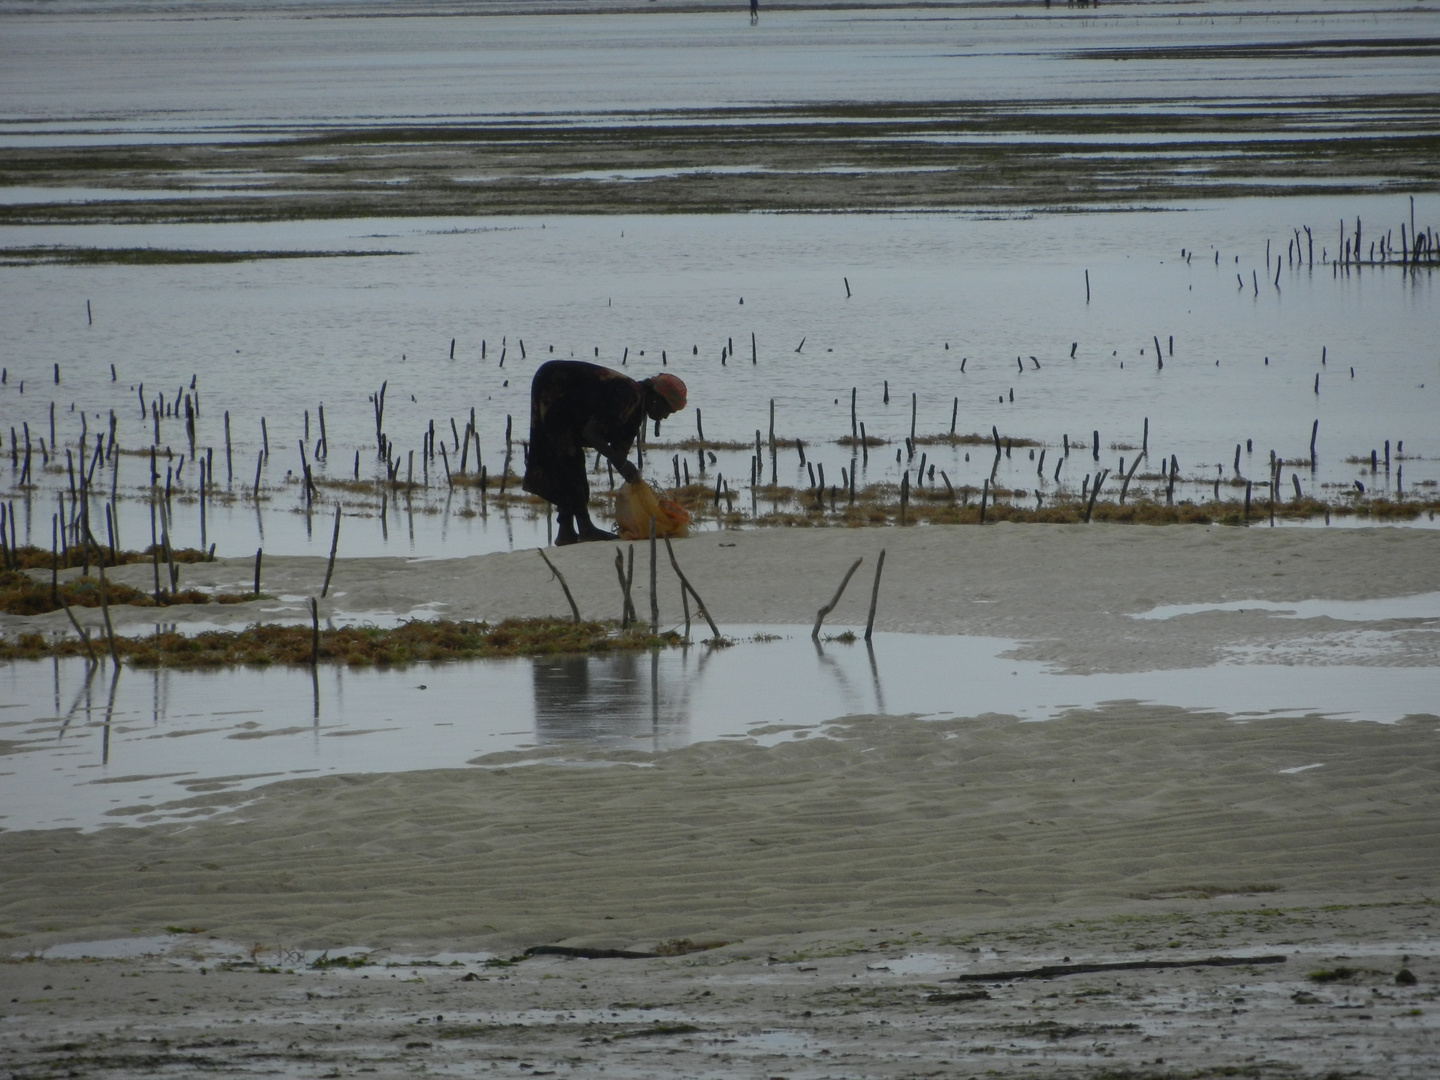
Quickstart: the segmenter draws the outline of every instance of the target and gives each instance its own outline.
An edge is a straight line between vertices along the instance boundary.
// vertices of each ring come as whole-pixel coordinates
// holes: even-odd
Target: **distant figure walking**
[[[752,25],[758,23],[758,0],[750,0],[750,21]]]

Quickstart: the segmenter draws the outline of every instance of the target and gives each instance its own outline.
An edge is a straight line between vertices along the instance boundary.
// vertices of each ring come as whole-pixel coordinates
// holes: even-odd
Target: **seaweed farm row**
[[[645,432],[644,474],[691,509],[699,527],[1081,520],[1431,524],[1440,478],[1430,396],[1440,387],[1440,360],[1427,327],[1434,300],[1426,201],[1348,198],[1336,231],[1287,226],[1340,200],[1258,202],[1204,224],[1219,241],[1139,257],[1178,230],[1164,213],[1006,220],[853,218],[688,219],[493,223],[475,230],[414,227],[389,258],[261,259],[243,263],[33,265],[3,269],[14,338],[0,367],[0,493],[7,546],[145,548],[152,544],[226,554],[326,552],[335,506],[342,507],[341,553],[439,555],[545,544],[550,523],[542,505],[519,490],[527,450],[529,377],[548,358],[587,358],[641,378],[665,370],[686,379],[692,407]],[[569,277],[550,258],[570,251],[584,267],[617,250],[662,269]],[[1042,227],[1096,252],[1093,260],[1016,253]],[[308,250],[356,246],[352,223],[293,238]],[[590,472],[594,502],[603,515],[615,479],[598,460]],[[456,289],[424,283],[450,273],[485,300],[486,315]],[[700,244],[722,269],[695,271],[682,251]],[[179,302],[155,298],[168,283]]]

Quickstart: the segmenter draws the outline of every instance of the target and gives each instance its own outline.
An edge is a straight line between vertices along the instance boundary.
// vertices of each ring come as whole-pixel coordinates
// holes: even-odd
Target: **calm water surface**
[[[253,482],[264,417],[270,434],[266,505],[211,506],[203,535],[195,504],[177,506],[176,540],[217,542],[220,553],[323,551],[329,531],[299,512],[300,439],[313,449],[323,402],[331,450],[323,475],[376,475],[372,395],[387,384],[385,429],[401,457],[475,412],[485,466],[499,468],[507,419],[525,437],[529,377],[550,356],[594,359],[641,376],[672,369],[690,384],[692,408],[664,427],[662,439],[695,435],[750,444],[757,430],[802,439],[830,485],[856,469],[859,482],[895,481],[919,465],[974,488],[992,471],[988,451],[930,447],[896,462],[905,435],[997,431],[1043,444],[1046,471],[1023,450],[1001,461],[996,482],[1043,498],[1079,491],[1089,475],[1133,463],[1147,420],[1152,467],[1174,455],[1183,499],[1214,498],[1214,479],[1266,478],[1270,453],[1305,460],[1318,419],[1317,469],[1289,468],[1306,493],[1338,498],[1355,485],[1425,494],[1440,480],[1434,279],[1386,269],[1331,275],[1343,219],[1373,240],[1413,220],[1407,196],[1316,197],[1192,202],[1100,212],[668,216],[359,220],[273,224],[0,227],[0,248],[58,245],[250,250],[394,251],[394,256],[194,266],[0,267],[1,436],[8,451],[11,428],[72,450],[115,409],[121,446],[144,450],[155,436],[139,400],[196,386],[202,402],[195,449],[216,452],[216,478],[233,493]],[[1394,94],[1434,91],[1435,66],[1422,48],[1376,59],[1371,45],[1430,34],[1440,12],[1382,2],[1222,3],[767,12],[753,29],[741,12],[560,16],[434,11],[377,20],[366,6],[240,4],[222,18],[196,6],[0,8],[0,144],[19,146],[267,139],[320,126],[607,117],[749,104],[961,101],[1072,102],[1078,117],[1143,104],[1151,110],[1332,95],[1375,99],[1374,124],[1351,137],[1382,133]],[[545,524],[524,514],[481,514],[470,491],[443,501],[435,487],[419,508],[352,499],[345,553],[479,551],[543,543]],[[70,483],[58,452],[36,493],[13,492],[21,533],[44,544],[57,491]],[[193,491],[197,475],[180,421],[166,420],[159,439],[178,488]],[[750,453],[722,450],[703,472],[746,496]],[[859,422],[890,443],[858,461],[833,441],[851,431],[851,391]],[[0,188],[0,201],[106,200],[107,191]],[[123,496],[117,506],[123,543],[148,542],[148,508]],[[149,467],[129,456],[101,486],[138,496]],[[1286,245],[1301,225],[1315,229],[1315,267],[1294,265]],[[809,472],[792,451],[772,467],[779,482],[809,485]],[[185,183],[244,189],[223,164]],[[664,451],[649,459],[652,480],[673,483],[677,463]],[[1440,199],[1423,195],[1412,210],[1418,225],[1440,222]],[[1390,441],[1392,471],[1344,461],[1381,453]],[[600,170],[596,183],[639,183],[644,176]],[[233,458],[225,461],[223,418],[231,414]],[[440,461],[415,466],[437,484]],[[1082,447],[1054,471],[1066,441]]]
[[[1086,475],[1131,462],[1148,423],[1150,457],[1176,456],[1186,498],[1213,498],[1212,480],[1235,478],[1235,445],[1248,443],[1239,472],[1264,484],[1271,449],[1287,459],[1307,458],[1313,422],[1319,421],[1317,470],[1294,468],[1306,493],[1337,496],[1354,485],[1424,494],[1440,477],[1440,370],[1434,277],[1378,267],[1337,275],[1318,261],[1356,215],[1374,235],[1410,219],[1406,197],[1322,197],[1204,202],[1162,210],[1072,214],[776,215],[357,221],[267,225],[101,226],[0,229],[0,243],[248,249],[395,250],[405,255],[198,266],[0,267],[0,324],[10,329],[0,407],[5,423],[48,439],[50,402],[55,401],[60,443],[77,446],[83,411],[93,432],[116,410],[122,447],[148,448],[154,425],[140,416],[138,389],[172,399],[195,378],[202,405],[196,446],[216,449],[216,478],[236,491],[252,484],[264,416],[272,451],[262,479],[279,492],[258,520],[253,505],[211,511],[208,534],[224,554],[326,548],[330,534],[296,514],[299,449],[308,409],[313,444],[323,403],[331,449],[325,475],[377,474],[372,396],[387,383],[385,428],[401,456],[419,448],[431,420],[445,435],[475,412],[486,468],[500,468],[508,416],[518,439],[527,436],[529,378],[543,359],[574,356],[620,367],[640,378],[667,369],[687,380],[692,408],[662,427],[661,440],[694,437],[698,410],[706,438],[753,444],[757,429],[768,439],[771,400],[779,437],[802,439],[832,485],[849,466],[850,394],[868,434],[892,441],[858,463],[860,483],[901,478],[895,455],[913,426],[918,435],[960,431],[1037,439],[1048,450],[1044,478],[1024,450],[1002,460],[997,482],[1029,490],[1078,492]],[[456,494],[447,513],[420,512],[347,530],[346,551],[492,550],[543,541],[543,526],[524,517],[457,517],[474,493]],[[979,486],[994,461],[985,447],[922,448],[955,485]],[[705,473],[742,489],[749,483],[750,451],[723,454]],[[1291,229],[1309,223],[1317,232],[1315,268],[1285,263]],[[138,500],[122,501],[122,535],[148,537],[148,511]],[[116,490],[135,493],[148,481],[148,463],[124,457]],[[781,455],[776,475],[783,484],[810,482],[792,450]],[[199,543],[198,511],[181,507],[175,528],[186,544]],[[187,454],[183,421],[164,421],[160,443]],[[1371,475],[1367,456],[1390,440],[1393,470]],[[48,536],[49,498],[19,514]],[[673,483],[671,452],[649,458],[652,479]],[[1417,222],[1440,218],[1440,199],[1416,199]],[[223,420],[230,411],[235,464],[226,473]],[[1065,439],[1082,447],[1054,474]],[[194,465],[179,480],[194,489]]]
[[[488,753],[529,748],[545,760],[566,761],[595,747],[650,752],[721,738],[749,737],[764,743],[819,734],[828,719],[851,714],[1008,715],[1039,721],[1121,699],[1236,714],[1242,721],[1303,714],[1382,723],[1433,710],[1440,690],[1437,668],[1381,666],[1392,631],[1375,631],[1360,649],[1336,632],[1332,665],[1237,653],[1232,662],[1208,668],[1138,673],[1070,675],[1008,656],[1015,642],[979,637],[877,634],[873,644],[813,643],[806,627],[725,627],[725,633],[781,635],[716,651],[705,648],[599,657],[542,657],[373,670],[233,669],[211,672],[134,671],[88,675],[82,661],[26,662],[0,667],[0,745],[0,828],[98,827],[210,816],[217,807],[166,804],[219,792],[248,790],[281,780],[320,775],[461,767]],[[1440,615],[1440,593],[1357,612],[1321,611],[1341,619],[1379,619],[1400,610],[1434,622]]]
[[[1438,12],[1431,6],[1378,1],[1272,0],[1261,7],[1243,0],[1221,0],[1203,5],[1173,2],[1107,5],[1086,10],[1036,4],[858,11],[767,11],[753,28],[741,6],[700,13],[488,17],[482,4],[462,16],[445,16],[443,4],[411,17],[398,7],[375,19],[369,5],[231,4],[221,14],[185,3],[128,15],[126,5],[108,5],[102,18],[61,5],[22,17],[26,4],[0,3],[0,136],[14,140],[87,138],[114,141],[216,129],[255,134],[319,124],[445,122],[513,115],[535,117],[795,102],[1076,101],[1087,106],[1137,100],[1254,99],[1434,92],[1436,67],[1428,54],[1373,56],[1349,49],[1211,54],[1199,62],[1152,51],[1180,45],[1209,48],[1279,42],[1313,45],[1433,34]],[[1118,63],[1091,50],[1152,50]]]

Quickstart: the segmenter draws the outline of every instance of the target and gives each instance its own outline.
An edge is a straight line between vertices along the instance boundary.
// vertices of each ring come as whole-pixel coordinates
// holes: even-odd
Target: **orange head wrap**
[[[667,373],[663,373],[645,380],[653,389],[667,404],[672,412],[677,412],[685,408],[687,400],[687,392],[686,387],[682,380],[675,376]]]

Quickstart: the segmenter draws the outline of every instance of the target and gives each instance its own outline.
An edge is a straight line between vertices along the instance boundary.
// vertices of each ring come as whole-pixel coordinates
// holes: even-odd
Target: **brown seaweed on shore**
[[[622,631],[612,622],[576,622],[549,618],[506,619],[498,623],[440,620],[414,620],[389,629],[361,625],[319,631],[318,662],[357,666],[388,665],[524,655],[597,653],[677,646],[681,636],[672,632],[653,635],[643,630]],[[312,627],[258,625],[235,631],[206,631],[192,636],[168,629],[141,638],[115,637],[115,647],[121,658],[136,667],[209,667],[240,664],[310,666],[312,653]],[[53,656],[84,656],[86,646],[76,637],[51,638],[34,631],[0,638],[0,660],[35,659]]]

